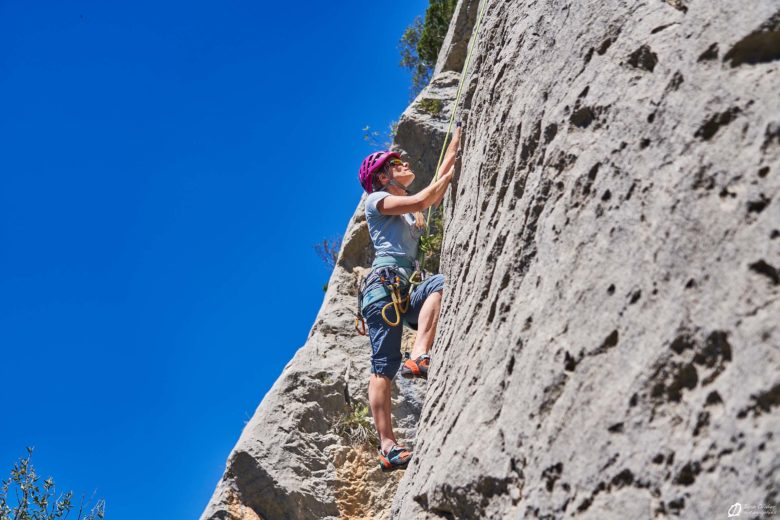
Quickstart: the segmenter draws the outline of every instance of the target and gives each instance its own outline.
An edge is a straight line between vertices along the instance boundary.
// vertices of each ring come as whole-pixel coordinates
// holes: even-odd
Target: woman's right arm
[[[453,138],[448,147],[445,154],[439,171],[444,172],[448,171],[455,161],[460,146],[461,130],[461,126],[458,126],[453,134]]]
[[[384,198],[377,203],[377,208],[382,215],[401,215],[407,213],[412,213],[426,209],[442,198],[452,178],[454,171],[454,163],[438,180],[416,194],[408,196],[391,195]]]

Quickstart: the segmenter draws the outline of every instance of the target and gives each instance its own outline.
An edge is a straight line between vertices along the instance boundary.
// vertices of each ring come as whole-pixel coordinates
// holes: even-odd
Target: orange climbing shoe
[[[413,360],[411,359],[406,359],[401,368],[401,376],[409,378],[416,377],[427,378],[428,370],[431,359],[429,355],[425,354]]]
[[[390,450],[386,453],[379,449],[379,458],[380,466],[383,471],[388,471],[405,467],[411,459],[412,453],[411,451],[403,446],[397,444],[392,446]]]

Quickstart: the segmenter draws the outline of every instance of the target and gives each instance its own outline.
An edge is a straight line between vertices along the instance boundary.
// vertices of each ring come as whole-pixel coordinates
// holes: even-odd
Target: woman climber
[[[405,466],[411,458],[411,451],[397,442],[391,426],[391,382],[400,367],[402,376],[426,378],[431,359],[429,352],[433,343],[441,305],[444,277],[441,273],[431,276],[420,282],[418,273],[412,273],[418,250],[418,243],[425,225],[421,211],[440,203],[452,178],[460,140],[460,127],[455,132],[439,169],[440,175],[428,187],[413,195],[407,189],[415,177],[407,162],[402,161],[398,153],[387,151],[374,152],[364,159],[359,171],[359,180],[368,195],[364,204],[369,231],[377,255],[360,296],[361,314],[365,319],[372,348],[371,363],[372,367],[368,390],[370,407],[379,436],[379,456],[381,468],[388,470]],[[402,323],[418,331],[410,356],[402,363],[401,349]]]

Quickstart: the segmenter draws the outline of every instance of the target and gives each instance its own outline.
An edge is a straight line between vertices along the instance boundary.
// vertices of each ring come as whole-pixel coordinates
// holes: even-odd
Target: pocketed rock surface
[[[393,505],[393,518],[725,518],[731,504],[778,506],[780,363],[780,4],[768,1],[752,2],[750,8],[730,2],[537,2],[490,2],[477,45],[475,67],[469,83],[462,163],[448,200],[442,264],[448,283],[431,374],[420,421],[416,456],[402,480]]]
[[[372,254],[361,202],[347,228],[340,257],[308,341],[293,358],[242,433],[202,519],[338,518],[455,519],[494,518],[720,518],[733,504],[778,506],[780,362],[780,7],[775,0],[757,0],[749,6],[722,0],[655,0],[643,2],[489,2],[475,48],[473,69],[464,88],[464,141],[455,179],[447,197],[442,267],[448,281],[428,385],[397,379],[393,415],[402,438],[415,446],[415,457],[406,472],[380,474],[369,448],[352,446],[334,431],[333,418],[350,410],[346,398],[366,400],[369,340],[352,332],[356,279],[370,264]],[[410,157],[424,187],[433,173],[463,62],[463,27],[474,24],[475,2],[460,0],[433,81],[403,115],[395,144]],[[445,100],[441,111],[432,110],[428,97]]]

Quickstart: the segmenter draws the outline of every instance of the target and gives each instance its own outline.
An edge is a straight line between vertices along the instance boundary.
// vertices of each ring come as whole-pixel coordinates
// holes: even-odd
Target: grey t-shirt
[[[365,212],[370,235],[376,252],[376,256],[389,255],[406,258],[413,263],[417,255],[418,241],[424,230],[416,228],[414,215],[409,213],[402,215],[382,215],[377,208],[377,203],[391,194],[382,190],[368,194],[365,205]]]

